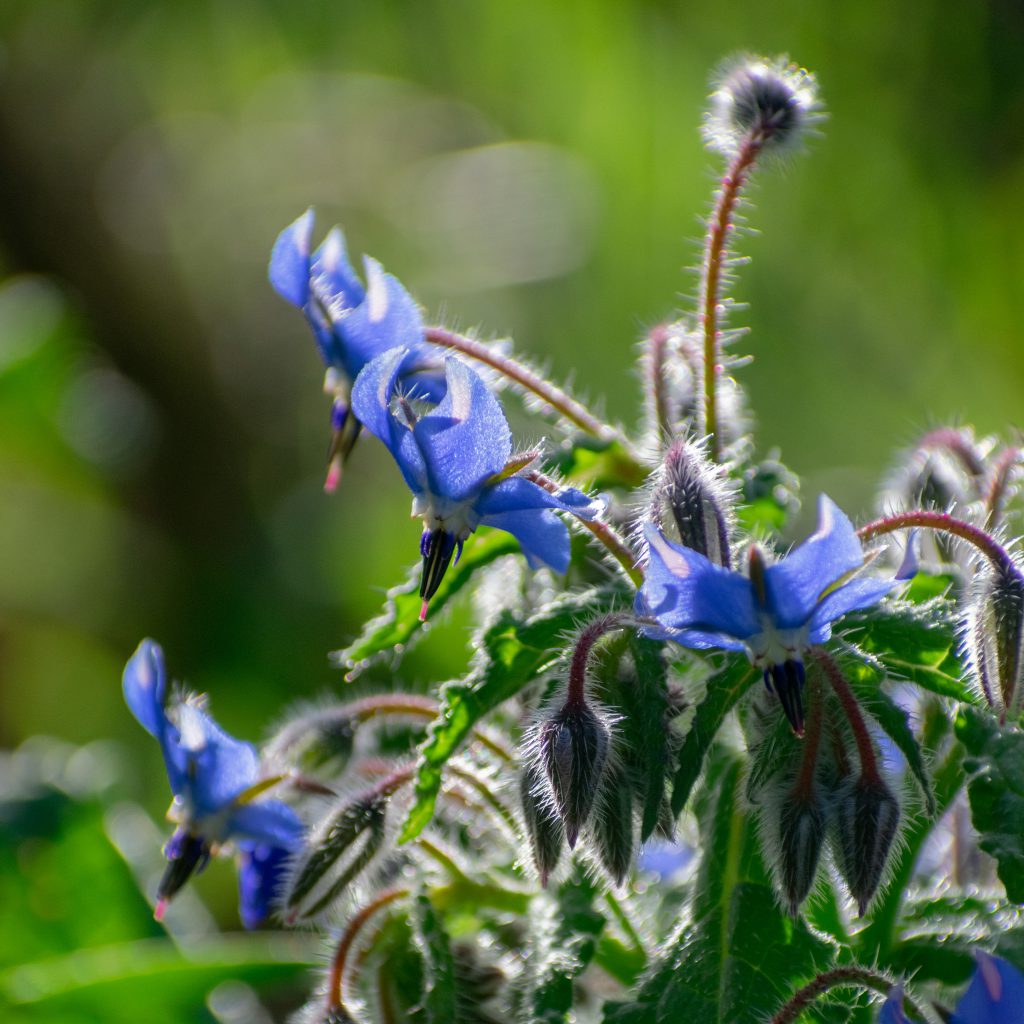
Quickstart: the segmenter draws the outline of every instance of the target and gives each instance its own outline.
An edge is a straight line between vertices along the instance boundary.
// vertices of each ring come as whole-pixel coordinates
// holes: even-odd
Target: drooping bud
[[[265,758],[272,763],[280,763],[308,772],[314,772],[328,767],[340,774],[352,754],[357,723],[347,706],[316,708],[297,716],[283,725],[267,744]]]
[[[635,826],[631,786],[619,763],[612,759],[605,769],[591,831],[600,862],[615,885],[621,885],[632,863],[635,846]]]
[[[805,667],[800,659],[787,659],[784,663],[768,666],[764,671],[764,681],[769,693],[776,694],[795,735],[802,736],[804,729],[804,714],[802,694],[805,682]]]
[[[835,815],[836,836],[838,840],[837,862],[860,912],[863,916],[883,877],[900,818],[900,807],[897,799],[880,776],[864,773],[848,788],[839,794]]]
[[[521,801],[535,866],[542,885],[545,889],[551,873],[556,868],[561,855],[564,838],[564,829],[560,818],[556,812],[544,778],[535,763],[527,763],[523,768],[520,780]]]
[[[1024,677],[1024,578],[1015,567],[1001,566],[992,569],[981,578],[971,612],[968,634],[975,671],[984,694],[991,706],[998,707],[1012,718],[1019,712]]]
[[[653,519],[669,537],[678,538],[679,543],[700,553],[716,564],[728,567],[731,559],[729,543],[730,505],[721,479],[719,467],[710,462],[702,448],[691,440],[677,439],[668,448],[653,492],[651,514]]]
[[[709,146],[731,158],[746,142],[753,141],[765,151],[779,152],[797,146],[810,125],[821,119],[820,107],[814,75],[782,59],[747,58],[731,66],[711,96],[711,105],[704,127],[705,140]]]
[[[785,897],[789,913],[795,917],[814,884],[826,829],[826,819],[816,788],[812,787],[806,796],[795,794],[782,806],[778,821],[779,856],[778,861],[778,881]]]
[[[355,799],[345,801],[323,827],[312,836],[305,851],[296,864],[284,901],[285,918],[290,924],[299,919],[311,919],[324,911],[367,866],[384,844],[386,817],[386,797],[380,793],[378,789]]]
[[[587,821],[593,808],[608,754],[610,739],[609,729],[587,702],[567,701],[560,711],[540,724],[536,736],[537,759],[550,784],[556,809],[564,824],[567,841],[571,849],[575,846],[581,829]]]

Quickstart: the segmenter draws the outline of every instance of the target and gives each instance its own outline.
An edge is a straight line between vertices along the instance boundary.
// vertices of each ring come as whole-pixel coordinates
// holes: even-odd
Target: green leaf
[[[455,976],[455,966],[449,938],[438,915],[426,894],[422,893],[416,898],[415,909],[418,936],[422,947],[424,966],[424,995],[422,1007],[426,1024],[455,1024],[463,1018],[458,1010],[458,1001]]]
[[[441,690],[439,711],[420,750],[420,757],[415,786],[415,801],[398,842],[405,843],[418,835],[430,820],[441,784],[444,765],[485,715],[533,681],[560,659],[565,650],[564,638],[582,616],[608,611],[617,598],[617,589],[606,587],[562,595],[523,622],[507,610],[483,634],[477,644],[477,654],[470,672],[464,679],[447,683]]]
[[[526,970],[526,1020],[533,1024],[561,1024],[566,1021],[573,1006],[574,980],[594,958],[606,919],[592,906],[597,889],[581,875],[562,884],[555,899],[543,892],[533,902],[530,925]]]
[[[398,654],[422,632],[424,624],[420,621],[421,599],[419,595],[420,569],[418,565],[411,570],[406,581],[388,591],[381,615],[367,623],[359,637],[346,648],[332,653],[332,660],[347,671],[346,680],[351,681],[378,658],[390,654]],[[434,617],[465,587],[474,572],[501,557],[520,550],[515,539],[503,531],[490,530],[469,537],[457,565],[450,567],[429,605]]]
[[[784,916],[780,911],[758,852],[754,825],[744,810],[739,759],[731,759],[718,775],[718,785],[704,796],[700,818],[703,854],[689,916],[659,962],[642,983],[633,1002],[606,1004],[604,1024],[675,1024],[681,1020],[715,1024],[762,1024],[768,1015],[789,998],[795,990],[834,962],[837,947],[814,936],[803,923]]]
[[[937,598],[922,604],[905,601],[893,601],[862,613],[851,614],[844,619],[843,638],[880,660],[891,678],[910,681],[940,696],[951,697],[963,703],[972,704],[977,701],[965,677],[965,669],[957,654],[957,614],[954,602],[943,598]]]
[[[667,668],[663,654],[663,644],[631,632],[630,643],[636,674],[621,688],[622,728],[631,756],[631,767],[638,773],[641,798],[641,842],[646,842],[657,825],[664,794],[669,754]]]
[[[632,489],[644,485],[649,471],[618,441],[603,441],[593,438],[579,437],[571,448],[563,448],[555,454],[548,464],[568,481],[580,486],[592,487],[600,490],[612,488]]]
[[[997,859],[999,877],[1005,886],[1008,898],[1019,904],[1024,903],[1024,732],[1014,724],[1000,725],[992,713],[972,708],[962,708],[956,724],[957,735],[969,754],[964,766],[969,775],[967,784],[973,823],[980,835],[980,848]]]
[[[726,716],[759,677],[759,672],[737,656],[707,681],[707,695],[697,709],[691,726],[683,741],[678,757],[672,796],[672,811],[677,815],[682,811],[702,770],[705,756],[710,748]]]

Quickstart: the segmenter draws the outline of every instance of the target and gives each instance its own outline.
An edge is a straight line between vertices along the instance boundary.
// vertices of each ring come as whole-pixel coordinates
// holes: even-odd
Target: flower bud
[[[968,633],[974,667],[986,699],[1014,717],[1019,709],[1024,678],[1024,657],[1021,652],[1024,641],[1024,577],[1014,568],[999,566],[982,579],[972,612]]]
[[[836,831],[838,842],[838,864],[861,915],[863,916],[882,879],[900,818],[900,808],[897,799],[883,780],[876,776],[872,778],[862,774],[853,785],[840,794],[836,809]]]
[[[812,787],[810,793],[804,796],[793,793],[788,801],[783,804],[778,820],[779,854],[777,875],[791,916],[796,917],[816,878],[821,849],[826,829],[826,820],[816,788]]]
[[[591,832],[600,862],[615,885],[621,885],[632,863],[635,845],[635,827],[631,786],[621,766],[613,759],[605,770]]]
[[[595,801],[608,754],[610,736],[608,728],[588,704],[581,701],[567,701],[557,714],[541,723],[537,736],[538,761],[549,781],[556,809],[563,822],[569,847],[574,848],[581,829],[589,817]]]
[[[370,862],[383,845],[385,836],[386,798],[378,793],[371,793],[346,802],[310,840],[306,849],[296,864],[284,901],[285,917],[288,922],[315,917],[327,908]]]
[[[305,772],[316,772],[328,767],[340,773],[352,754],[356,724],[347,707],[339,708],[315,708],[294,718],[281,727],[266,747],[266,759],[271,762],[283,763]]]
[[[677,439],[670,446],[665,456],[652,498],[652,517],[668,536],[677,537],[679,543],[700,553],[716,564],[728,567],[730,563],[729,532],[729,503],[717,468],[707,458],[701,447],[692,441]]]
[[[549,876],[557,865],[560,858],[564,836],[564,831],[561,820],[555,810],[546,784],[543,777],[535,764],[529,763],[524,766],[520,777],[521,799],[527,831],[533,853],[534,863],[539,874],[542,887],[546,887]]]
[[[797,146],[807,128],[822,117],[813,75],[781,58],[772,61],[762,58],[747,58],[730,68],[712,94],[704,131],[707,144],[730,158],[748,141],[759,144],[764,151],[780,151]]]

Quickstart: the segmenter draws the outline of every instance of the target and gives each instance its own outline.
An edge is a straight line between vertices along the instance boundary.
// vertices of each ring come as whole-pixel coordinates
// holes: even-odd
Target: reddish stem
[[[862,776],[867,783],[880,783],[881,779],[869,732],[858,702],[842,672],[832,657],[822,649],[814,649],[813,656],[824,669],[850,724],[858,751]]]
[[[952,428],[946,427],[930,431],[920,438],[917,447],[922,450],[935,449],[945,449],[955,456],[960,462],[969,475],[978,479],[984,476],[985,468],[976,450],[967,440],[961,432]]]
[[[760,130],[747,137],[732,160],[722,181],[706,239],[701,286],[700,320],[704,341],[704,431],[709,437],[709,453],[712,460],[719,461],[721,448],[718,434],[716,386],[719,367],[719,341],[720,287],[728,259],[727,242],[733,227],[733,217],[741,191],[766,139]]]
[[[894,981],[885,975],[856,966],[836,968],[819,975],[795,993],[793,997],[772,1017],[771,1024],[791,1024],[817,998],[832,988],[858,986],[886,995],[894,985]],[[905,996],[906,1004],[915,1015],[922,1020],[926,1019],[918,1006],[910,998]]]
[[[675,432],[670,407],[667,383],[667,359],[671,334],[667,325],[662,324],[653,328],[648,334],[648,362],[650,378],[649,384],[654,406],[655,418],[660,431],[668,438]]]
[[[568,679],[567,706],[581,707],[586,702],[586,672],[590,656],[597,641],[607,633],[625,627],[630,621],[629,617],[621,614],[610,613],[602,616],[589,623],[581,632],[573,652]]]
[[[793,791],[797,796],[806,800],[810,798],[813,788],[819,748],[822,734],[823,702],[822,688],[817,678],[812,676],[808,681],[808,695],[810,699],[810,706],[803,739],[803,755],[799,774]]]
[[[993,471],[991,484],[985,504],[987,514],[986,525],[991,528],[997,525],[1002,515],[1003,506],[1013,470],[1024,464],[1024,450],[1011,446],[1004,449],[997,457]]]

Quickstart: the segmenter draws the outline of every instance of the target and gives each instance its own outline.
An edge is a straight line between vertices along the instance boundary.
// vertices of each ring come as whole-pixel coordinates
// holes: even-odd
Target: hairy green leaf
[[[399,839],[402,843],[417,836],[430,820],[441,784],[444,765],[484,715],[517,693],[560,659],[565,649],[564,638],[582,616],[609,610],[616,598],[616,589],[599,588],[563,595],[523,621],[511,612],[504,612],[479,638],[473,667],[464,679],[447,683],[441,690],[439,712],[420,748],[420,757],[415,786],[415,802]]]
[[[332,660],[347,671],[347,680],[352,681],[367,667],[382,656],[397,653],[421,633],[424,625],[420,620],[421,599],[419,595],[420,568],[417,564],[405,581],[388,591],[381,615],[366,623],[360,636],[346,648],[332,653]],[[431,612],[435,616],[464,588],[475,571],[503,556],[518,551],[518,545],[514,538],[502,531],[491,530],[469,537],[457,564],[450,567],[430,603]]]

